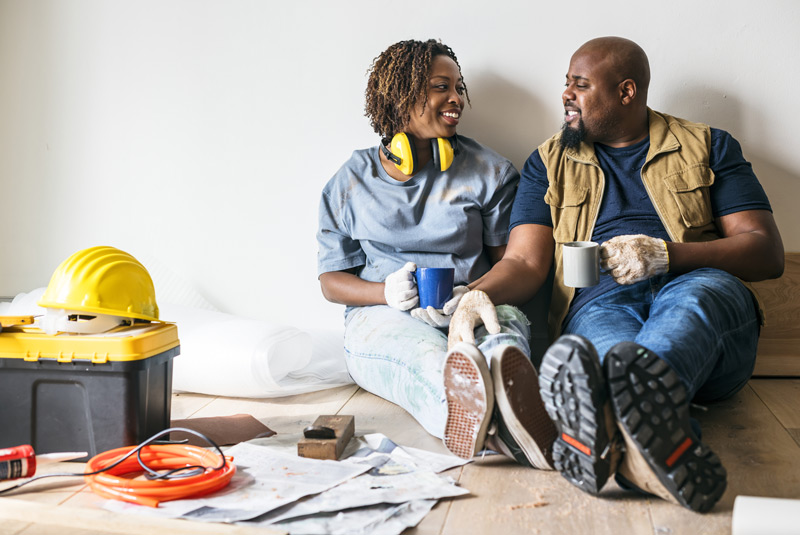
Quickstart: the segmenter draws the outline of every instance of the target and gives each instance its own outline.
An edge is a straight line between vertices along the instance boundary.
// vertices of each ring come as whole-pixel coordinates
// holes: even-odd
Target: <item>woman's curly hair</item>
[[[433,59],[439,55],[446,55],[456,63],[461,75],[461,68],[455,55],[450,47],[434,39],[425,41],[407,40],[393,44],[375,59],[370,67],[366,94],[365,113],[374,131],[385,140],[404,130],[409,123],[411,112],[421,97],[424,111],[427,100],[427,88]],[[469,97],[464,84],[464,93],[469,103]]]

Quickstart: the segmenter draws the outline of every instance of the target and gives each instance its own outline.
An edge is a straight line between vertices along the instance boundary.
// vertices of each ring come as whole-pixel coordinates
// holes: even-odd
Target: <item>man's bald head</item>
[[[619,81],[630,78],[635,81],[639,93],[645,103],[650,80],[650,70],[647,55],[641,47],[633,41],[621,37],[608,36],[593,39],[585,43],[573,54],[573,58],[584,54],[596,58],[608,75]]]
[[[577,147],[583,142],[598,142],[613,146],[625,146],[646,137],[648,129],[647,91],[650,79],[649,64],[646,54],[635,42],[617,37],[602,37],[587,42],[572,55],[562,98],[565,110],[565,122],[562,132],[561,142],[563,147]]]

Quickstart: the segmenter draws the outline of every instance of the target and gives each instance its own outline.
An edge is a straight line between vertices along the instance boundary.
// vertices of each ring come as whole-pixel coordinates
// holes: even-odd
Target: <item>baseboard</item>
[[[760,338],[754,376],[779,376],[800,377],[800,253],[786,253],[785,269],[783,276],[777,279],[759,282],[754,285],[762,300],[766,314],[766,324],[762,330]]]

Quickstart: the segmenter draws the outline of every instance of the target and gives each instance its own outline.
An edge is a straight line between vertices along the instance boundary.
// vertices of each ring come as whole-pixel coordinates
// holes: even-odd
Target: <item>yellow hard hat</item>
[[[55,271],[45,292],[38,302],[39,306],[96,314],[103,314],[152,321],[159,321],[159,314],[153,282],[145,267],[131,255],[113,247],[98,246],[78,251],[61,263]]]

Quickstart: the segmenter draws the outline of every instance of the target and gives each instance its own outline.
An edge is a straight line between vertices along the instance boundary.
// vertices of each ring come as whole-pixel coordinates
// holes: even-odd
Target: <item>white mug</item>
[[[580,288],[593,286],[598,284],[600,272],[599,257],[599,244],[591,241],[578,241],[572,242],[564,243],[562,249],[564,284],[569,287]]]

